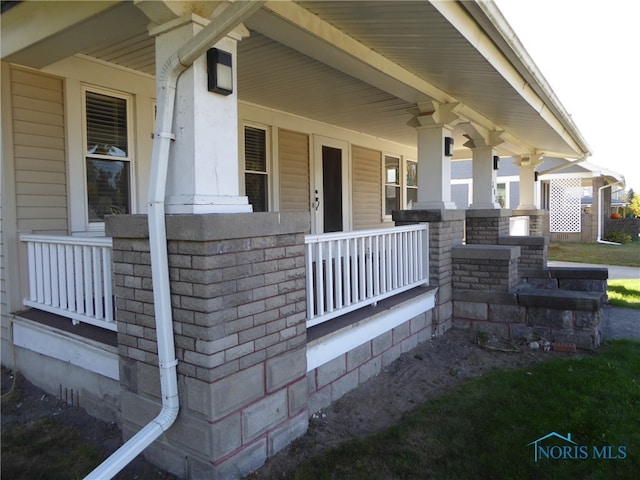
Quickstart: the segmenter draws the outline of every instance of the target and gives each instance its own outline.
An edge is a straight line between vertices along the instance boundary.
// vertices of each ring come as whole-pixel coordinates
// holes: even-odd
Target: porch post
[[[208,91],[206,54],[198,59],[180,77],[177,84],[176,104],[172,132],[175,136],[170,153],[166,198],[166,212],[170,214],[219,213],[240,213],[253,211],[246,197],[240,195],[240,177],[238,157],[238,126],[237,103],[237,43],[249,32],[241,25],[214,46],[229,53],[232,59],[233,93],[225,95]],[[181,46],[206,26],[210,21],[193,13],[187,13],[150,29],[150,33],[156,37],[156,62],[157,76],[168,58]],[[161,9],[155,8],[156,1],[145,5],[144,11],[153,20],[158,22],[167,18],[167,8]]]
[[[419,113],[411,124],[416,127],[417,135],[418,163],[418,171],[424,173],[418,176],[418,200],[412,207],[417,210],[430,209],[456,209],[455,203],[451,201],[451,173],[450,156],[445,155],[445,146],[446,138],[452,138],[452,132],[455,125],[459,120],[454,111],[456,107],[449,104],[432,103],[418,104]]]
[[[543,163],[542,155],[523,155],[513,163],[521,168],[519,168],[520,179],[519,183],[520,203],[517,208],[517,210],[536,210],[535,172],[536,168]]]
[[[459,124],[459,128],[465,132],[464,136],[469,140],[463,144],[472,151],[473,201],[469,209],[501,209],[500,205],[496,200],[497,176],[498,166],[494,161],[495,147],[505,142],[500,137],[505,132],[501,131],[489,130],[473,122],[470,121]]]
[[[494,168],[494,150],[492,146],[478,147],[472,149],[473,198],[473,202],[469,208],[472,209],[501,209],[500,205],[496,200],[497,168]]]

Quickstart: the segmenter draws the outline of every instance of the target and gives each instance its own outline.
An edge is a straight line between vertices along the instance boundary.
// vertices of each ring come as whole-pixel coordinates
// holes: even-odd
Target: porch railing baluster
[[[422,224],[394,228],[349,232],[340,232],[317,235],[309,235],[305,238],[307,263],[307,326],[310,327],[418,286],[428,284],[428,274],[423,267],[428,261],[428,225]]]
[[[26,234],[21,236],[21,240],[27,244],[27,254],[29,278],[29,297],[23,300],[24,305],[70,318],[75,323],[87,323],[114,331],[118,328],[114,318],[111,279],[112,272],[111,261],[112,239],[104,237],[78,237]]]

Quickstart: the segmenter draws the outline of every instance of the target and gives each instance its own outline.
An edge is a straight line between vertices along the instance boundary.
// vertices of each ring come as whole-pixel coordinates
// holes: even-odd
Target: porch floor
[[[354,311],[307,329],[307,341],[311,342],[342,329],[385,311],[393,308],[409,300],[413,299],[430,292],[437,287],[417,287],[412,289],[382,300],[377,302],[377,305],[366,306]]]
[[[29,309],[16,314],[17,317],[23,318],[84,338],[108,345],[113,347],[117,347],[117,334],[116,332],[83,323],[74,326],[70,318],[35,309]]]

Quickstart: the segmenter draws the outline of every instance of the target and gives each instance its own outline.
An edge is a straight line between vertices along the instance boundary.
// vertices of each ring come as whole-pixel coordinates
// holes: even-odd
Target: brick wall
[[[438,287],[435,310],[433,316],[434,330],[435,334],[440,335],[450,328],[453,308],[452,297],[452,260],[451,255],[452,249],[463,244],[465,210],[404,210],[393,212],[393,219],[397,225],[403,225],[419,223],[429,223],[429,253],[430,285]]]
[[[475,210],[471,209],[466,211],[466,244],[497,245],[499,236],[505,236],[509,235],[509,220],[511,216],[511,210],[497,209],[486,210],[482,209]]]
[[[144,453],[151,461],[183,478],[231,478],[249,473],[307,429],[306,326],[304,235],[309,229],[308,214],[281,215],[266,213],[246,215],[184,215],[167,217],[167,230],[174,333],[179,379],[181,410],[175,425]],[[146,236],[146,216],[118,216],[107,221],[108,234],[114,238],[113,256],[122,387],[122,429],[126,437],[133,435],[157,414],[160,404],[154,312],[148,240]]]
[[[499,237],[498,245],[516,246],[520,247],[520,255],[518,265],[519,269],[528,268],[547,268],[548,247],[549,239],[543,236],[523,236],[519,237],[513,236]]]
[[[506,292],[511,291],[519,283],[518,261],[520,254],[520,248],[516,246],[476,245],[466,245],[453,248],[452,254],[453,271],[452,284],[454,290],[464,290]]]

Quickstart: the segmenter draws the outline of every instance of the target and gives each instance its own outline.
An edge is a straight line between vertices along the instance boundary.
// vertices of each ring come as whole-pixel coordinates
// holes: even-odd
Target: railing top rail
[[[20,240],[26,242],[33,242],[70,245],[90,246],[111,247],[113,246],[113,241],[111,237],[80,237],[74,236],[52,235],[30,234],[20,234]]]
[[[375,229],[350,231],[346,232],[336,232],[319,234],[305,235],[305,244],[318,243],[326,241],[365,237],[414,231],[427,230],[429,224],[423,223],[422,224],[418,224],[395,227],[391,227]]]

